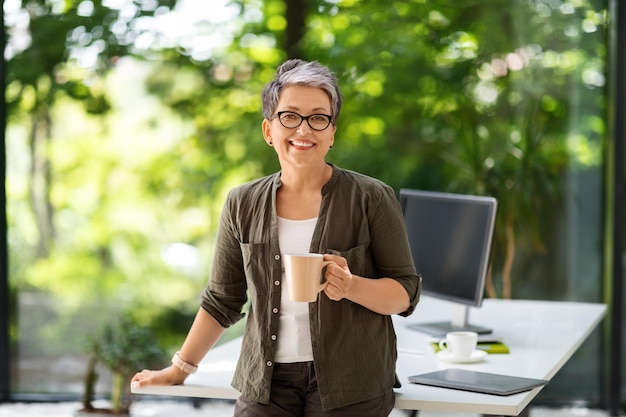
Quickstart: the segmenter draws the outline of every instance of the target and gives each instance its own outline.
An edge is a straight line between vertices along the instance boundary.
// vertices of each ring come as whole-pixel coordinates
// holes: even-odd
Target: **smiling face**
[[[286,128],[280,122],[275,114],[285,111],[293,112],[305,117],[314,114],[321,114],[332,115],[331,102],[325,91],[319,88],[295,85],[283,88],[274,117],[271,121],[266,119],[263,122],[263,133],[267,142],[272,144],[276,151],[282,168],[312,166],[319,164],[325,165],[325,157],[328,151],[333,144],[336,128],[334,124],[330,124],[325,130],[319,131],[313,130],[304,119],[298,128]]]

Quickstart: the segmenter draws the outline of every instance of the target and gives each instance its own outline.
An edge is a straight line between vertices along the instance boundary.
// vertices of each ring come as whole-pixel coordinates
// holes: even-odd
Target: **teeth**
[[[310,147],[314,145],[313,144],[309,142],[293,141],[292,140],[292,144],[296,146],[306,147]]]

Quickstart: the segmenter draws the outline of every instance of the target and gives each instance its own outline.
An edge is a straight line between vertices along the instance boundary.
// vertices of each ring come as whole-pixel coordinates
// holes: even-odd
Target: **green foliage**
[[[603,111],[601,87],[595,76],[601,80],[605,69],[596,56],[604,56],[603,11],[590,3],[563,3],[560,11],[541,2],[479,1],[447,2],[395,2],[382,9],[375,1],[328,3],[324,14],[310,16],[310,27],[302,44],[308,55],[329,63],[341,74],[347,103],[332,158],[344,165],[380,178],[397,188],[406,187],[495,196],[500,201],[494,260],[497,274],[516,254],[508,251],[515,240],[521,252],[542,255],[546,245],[556,245],[549,237],[557,235],[567,185],[564,181],[567,170],[589,167],[573,148],[572,137],[583,138],[583,149],[602,149],[602,127],[573,122],[573,118],[596,120]],[[583,31],[573,26],[579,20],[590,29]],[[504,270],[505,279],[511,280],[510,270]]]
[[[337,144],[329,155],[329,161],[380,178],[396,188],[407,187],[496,196],[500,204],[494,261],[496,272],[514,256],[505,249],[517,240],[520,252],[542,254],[560,225],[555,219],[563,208],[566,171],[597,166],[600,159],[589,154],[601,150],[604,128],[598,118],[604,110],[601,100],[604,49],[603,12],[600,6],[589,2],[563,3],[559,9],[541,2],[513,3],[505,0],[449,2],[393,2],[381,7],[380,2],[364,0],[348,2],[288,1],[291,8],[321,12],[307,14],[307,29],[298,41],[300,57],[320,60],[337,71],[347,101],[338,125]],[[195,95],[176,95],[178,80],[171,84],[157,79],[171,80],[174,69],[160,68],[152,79],[152,93],[193,121],[201,141],[194,136],[189,139],[202,155],[220,155],[222,163],[205,163],[216,170],[207,174],[217,182],[251,162],[250,177],[278,169],[260,139],[258,92],[283,54],[279,45],[294,43],[284,40],[285,33],[273,29],[284,12],[281,2],[266,2],[257,10],[256,2],[239,2],[243,14],[262,11],[262,18],[243,25],[228,53],[218,54],[202,64],[192,63],[183,72],[204,74]],[[277,51],[268,52],[267,45],[273,43]],[[572,25],[581,21],[583,30]],[[230,151],[235,140],[237,152]]]
[[[129,316],[124,316],[117,321],[108,323],[104,326],[100,333],[92,337],[89,344],[89,349],[94,359],[109,369],[113,375],[113,384],[111,392],[112,409],[116,413],[130,408],[130,397],[127,391],[129,386],[131,377],[140,370],[160,367],[166,359],[166,354],[159,344],[157,339],[149,329],[140,325]],[[94,363],[90,363],[85,388],[86,393],[93,392],[93,385],[96,379],[93,375]],[[84,408],[91,408],[88,397]]]
[[[98,360],[113,372],[121,374],[125,377],[133,376],[138,370],[152,368],[162,365],[166,358],[165,352],[160,346],[157,339],[149,329],[140,325],[130,317],[126,316],[117,321],[106,324],[100,333],[92,338],[90,343],[91,349]]]

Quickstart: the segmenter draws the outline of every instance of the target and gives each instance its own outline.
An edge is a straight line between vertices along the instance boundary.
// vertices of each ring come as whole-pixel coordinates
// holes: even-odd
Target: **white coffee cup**
[[[326,287],[327,282],[321,283],[321,275],[323,268],[332,261],[323,261],[323,254],[308,253],[306,254],[286,254],[283,256],[284,260],[285,274],[288,287],[289,297],[291,301],[304,302],[314,302],[317,298],[317,294]]]
[[[441,351],[448,352],[451,357],[461,359],[471,358],[472,353],[476,350],[478,336],[477,333],[468,331],[454,331],[446,334],[446,339],[440,340],[439,345]]]

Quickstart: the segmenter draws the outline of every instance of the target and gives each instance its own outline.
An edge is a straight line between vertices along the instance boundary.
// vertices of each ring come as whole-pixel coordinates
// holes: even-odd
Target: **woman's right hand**
[[[199,307],[198,312],[190,330],[183,344],[180,349],[180,352],[185,352],[182,357],[188,360],[192,360],[192,363],[199,363],[213,345],[214,345],[225,330],[204,308]],[[131,380],[130,385],[132,390],[139,389],[144,387],[160,385],[162,386],[179,385],[183,384],[186,378],[190,375],[177,366],[171,366],[160,370],[143,370],[135,374]]]
[[[135,374],[131,381],[131,387],[134,389],[142,388],[147,386],[160,385],[182,385],[189,374],[186,373],[174,366],[170,366],[161,370],[143,370]]]

